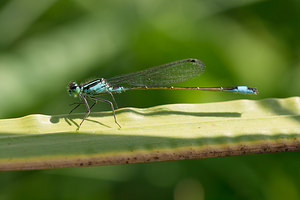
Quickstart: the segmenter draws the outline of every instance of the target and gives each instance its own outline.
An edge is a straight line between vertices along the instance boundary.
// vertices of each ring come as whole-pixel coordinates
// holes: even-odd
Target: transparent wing
[[[206,67],[202,61],[195,59],[185,59],[162,65],[150,68],[145,70],[127,74],[117,76],[107,79],[108,83],[113,86],[133,85],[134,86],[150,86],[169,85],[175,83],[182,82],[191,78],[199,75],[204,72]]]

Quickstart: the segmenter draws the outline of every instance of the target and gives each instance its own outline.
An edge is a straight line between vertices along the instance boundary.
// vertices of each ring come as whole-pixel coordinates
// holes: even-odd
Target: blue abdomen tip
[[[250,89],[246,86],[237,86],[237,92],[241,93],[250,94],[255,94],[256,92],[254,90]]]
[[[235,87],[229,88],[224,88],[224,91],[231,92],[239,93],[248,94],[256,94],[258,93],[256,88],[249,88],[246,86],[239,86]]]
[[[237,92],[242,93],[249,93],[248,87],[246,86],[237,86]]]

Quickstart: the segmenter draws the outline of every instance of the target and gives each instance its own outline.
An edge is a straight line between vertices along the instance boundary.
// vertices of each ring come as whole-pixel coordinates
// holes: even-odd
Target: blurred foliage
[[[296,0],[279,1],[243,0],[185,0],[137,0],[133,1],[123,0],[98,1],[92,0],[46,0],[42,1],[26,0],[1,0],[0,5],[0,118],[17,117],[33,113],[50,114],[63,114],[69,111],[69,104],[75,100],[66,93],[67,82],[75,80],[81,82],[98,77],[109,77],[142,69],[189,57],[201,59],[207,66],[206,73],[199,78],[179,85],[186,86],[222,86],[245,85],[258,88],[260,93],[257,97],[220,93],[185,91],[134,91],[115,96],[120,107],[146,107],[169,103],[196,103],[221,101],[241,98],[262,99],[262,98],[299,96],[300,86],[300,25],[300,2]],[[119,166],[73,169],[4,173],[0,173],[0,199],[143,199],[300,199],[299,174],[297,157],[299,153],[286,153],[228,158]],[[108,105],[98,106],[95,110],[109,109]]]

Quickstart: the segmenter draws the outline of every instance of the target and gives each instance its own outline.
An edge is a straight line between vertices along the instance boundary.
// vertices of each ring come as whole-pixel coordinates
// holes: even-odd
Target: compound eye
[[[69,89],[73,90],[77,88],[79,86],[75,83],[73,82],[69,84]]]

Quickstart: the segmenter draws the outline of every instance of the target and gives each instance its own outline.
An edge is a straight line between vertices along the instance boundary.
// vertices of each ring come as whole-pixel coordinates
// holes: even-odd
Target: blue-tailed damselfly
[[[89,116],[91,108],[99,101],[101,101],[110,104],[116,124],[121,128],[120,124],[118,123],[115,114],[114,104],[110,101],[96,97],[97,95],[106,94],[110,94],[116,106],[116,103],[112,93],[120,93],[128,90],[137,89],[175,89],[192,90],[215,91],[222,91],[239,93],[250,94],[257,94],[258,92],[256,88],[250,88],[246,86],[224,87],[186,87],[164,86],[181,82],[197,76],[204,72],[206,67],[202,61],[195,59],[185,59],[150,68],[142,71],[121,75],[108,79],[101,78],[79,85],[75,82],[71,82],[68,86],[69,95],[80,96],[81,102],[73,103],[77,105],[70,112],[72,112],[82,104],[86,105],[87,112],[80,124],[79,123],[78,129],[80,128],[85,119]],[[91,107],[88,105],[87,98],[94,102]]]

